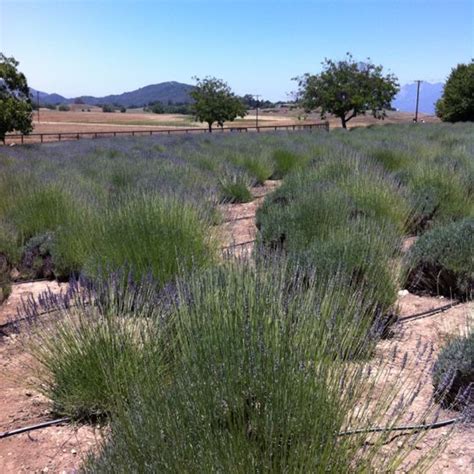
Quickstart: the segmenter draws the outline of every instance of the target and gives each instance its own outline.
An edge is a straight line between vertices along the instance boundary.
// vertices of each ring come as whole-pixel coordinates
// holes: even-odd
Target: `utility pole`
[[[39,91],[37,91],[37,115],[38,123],[40,123],[40,108],[39,95]]]
[[[261,95],[254,95],[255,98],[257,102],[256,105],[256,127],[258,127],[259,113],[259,97],[260,99]]]
[[[417,82],[417,91],[416,102],[415,119],[415,123],[419,122],[418,121],[418,115],[419,99],[420,83],[423,81],[419,80],[414,81]]]

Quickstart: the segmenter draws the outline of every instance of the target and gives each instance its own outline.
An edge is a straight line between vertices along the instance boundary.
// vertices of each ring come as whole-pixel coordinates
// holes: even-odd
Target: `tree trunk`
[[[209,121],[208,126],[209,133],[212,133],[212,123],[210,122]]]
[[[347,129],[347,122],[344,116],[340,117],[341,119],[342,128],[345,129]]]

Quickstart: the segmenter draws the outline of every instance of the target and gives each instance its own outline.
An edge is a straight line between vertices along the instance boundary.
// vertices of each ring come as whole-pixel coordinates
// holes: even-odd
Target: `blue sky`
[[[56,92],[69,97],[80,95],[102,95],[132,90],[145,85],[171,80],[192,83],[192,77],[210,75],[225,79],[237,93],[257,93],[274,100],[285,98],[297,86],[290,78],[308,72],[318,72],[325,57],[341,59],[348,50],[360,61],[368,57],[397,75],[402,84],[418,79],[434,82],[444,81],[453,66],[474,57],[474,0],[305,0],[219,0],[130,1],[122,0],[61,0],[0,0],[0,51],[21,61],[20,68],[27,76],[30,86],[48,92]]]

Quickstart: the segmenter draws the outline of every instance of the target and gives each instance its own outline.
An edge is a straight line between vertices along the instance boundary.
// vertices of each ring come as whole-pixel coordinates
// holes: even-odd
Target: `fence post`
[[[59,133],[58,136],[58,141],[61,141],[61,133]]]
[[[22,133],[21,138],[21,144],[25,143],[24,142],[24,136]]]

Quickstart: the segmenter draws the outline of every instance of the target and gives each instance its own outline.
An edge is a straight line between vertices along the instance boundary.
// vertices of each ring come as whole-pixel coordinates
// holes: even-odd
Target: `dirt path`
[[[220,227],[220,237],[223,244],[225,253],[237,257],[247,257],[252,253],[257,233],[257,229],[255,223],[255,216],[257,210],[263,202],[265,196],[274,191],[280,185],[281,181],[275,181],[267,180],[263,186],[256,187],[251,190],[255,199],[252,202],[240,204],[228,204],[220,206],[221,211],[224,218],[224,222]]]

